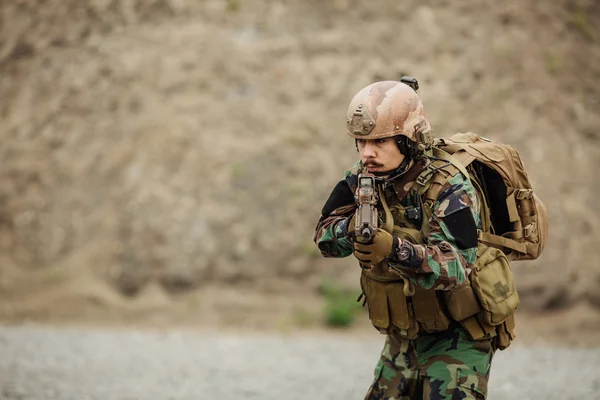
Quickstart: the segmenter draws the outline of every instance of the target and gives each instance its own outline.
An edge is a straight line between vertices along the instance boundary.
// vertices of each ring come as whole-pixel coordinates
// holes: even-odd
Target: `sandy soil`
[[[437,135],[469,130],[513,144],[523,156],[531,181],[550,211],[550,234],[545,252],[538,261],[515,265],[522,301],[520,331],[524,342],[596,343],[599,329],[600,185],[593,175],[600,165],[600,42],[599,4],[590,0],[542,2],[466,0],[448,2],[420,1],[303,1],[69,0],[35,1],[0,1],[0,244],[0,322],[63,323],[219,327],[235,329],[319,329],[323,303],[316,290],[323,279],[335,280],[341,287],[356,289],[356,271],[348,260],[321,260],[311,239],[320,208],[343,171],[355,161],[354,146],[342,132],[347,102],[358,89],[373,81],[409,74],[420,78],[423,100]],[[371,329],[362,323],[352,333]]]

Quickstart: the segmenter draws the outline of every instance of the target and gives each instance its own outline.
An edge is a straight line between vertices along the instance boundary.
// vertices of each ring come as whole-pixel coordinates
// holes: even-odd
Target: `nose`
[[[376,158],[376,146],[372,142],[374,141],[368,140],[364,143],[361,154],[363,158],[367,159],[370,158]]]

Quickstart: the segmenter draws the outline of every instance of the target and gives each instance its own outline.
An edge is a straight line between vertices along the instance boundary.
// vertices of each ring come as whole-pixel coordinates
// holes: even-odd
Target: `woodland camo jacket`
[[[389,264],[398,268],[414,283],[426,289],[449,290],[465,281],[476,259],[477,247],[477,229],[481,228],[478,203],[475,190],[471,182],[459,172],[445,183],[431,207],[431,217],[428,222],[428,235],[418,243],[403,242],[405,246],[410,246],[410,256],[406,261],[400,262],[394,253],[387,260]],[[352,254],[352,242],[347,231],[354,229],[348,227],[350,217],[354,214],[357,207],[354,198],[358,173],[362,167],[360,162],[344,173],[344,178],[337,184],[323,208],[315,230],[314,239],[323,257],[346,257]],[[417,198],[415,178],[430,164],[429,158],[420,159],[403,175],[383,189],[390,210],[401,210],[401,214],[393,212],[395,230],[409,229],[420,230],[421,223],[412,223],[404,218],[406,208],[421,204]],[[378,204],[381,226],[383,211],[380,200]]]

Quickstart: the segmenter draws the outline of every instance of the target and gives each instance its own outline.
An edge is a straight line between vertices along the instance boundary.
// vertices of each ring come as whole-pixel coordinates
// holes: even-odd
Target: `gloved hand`
[[[354,242],[354,249],[353,253],[356,258],[364,264],[370,265],[372,266],[378,264],[385,259],[390,256],[395,243],[398,243],[398,239],[393,236],[385,230],[379,229],[378,230],[372,241],[368,244],[361,243],[357,241]]]

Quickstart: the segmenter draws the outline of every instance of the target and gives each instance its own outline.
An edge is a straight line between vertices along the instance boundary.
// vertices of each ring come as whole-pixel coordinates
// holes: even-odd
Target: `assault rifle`
[[[355,201],[359,204],[355,216],[355,220],[354,233],[357,240],[363,243],[370,243],[377,232],[378,224],[378,212],[376,207],[377,201],[377,192],[375,188],[375,176],[367,172],[363,172],[358,175],[358,185],[355,197]]]

